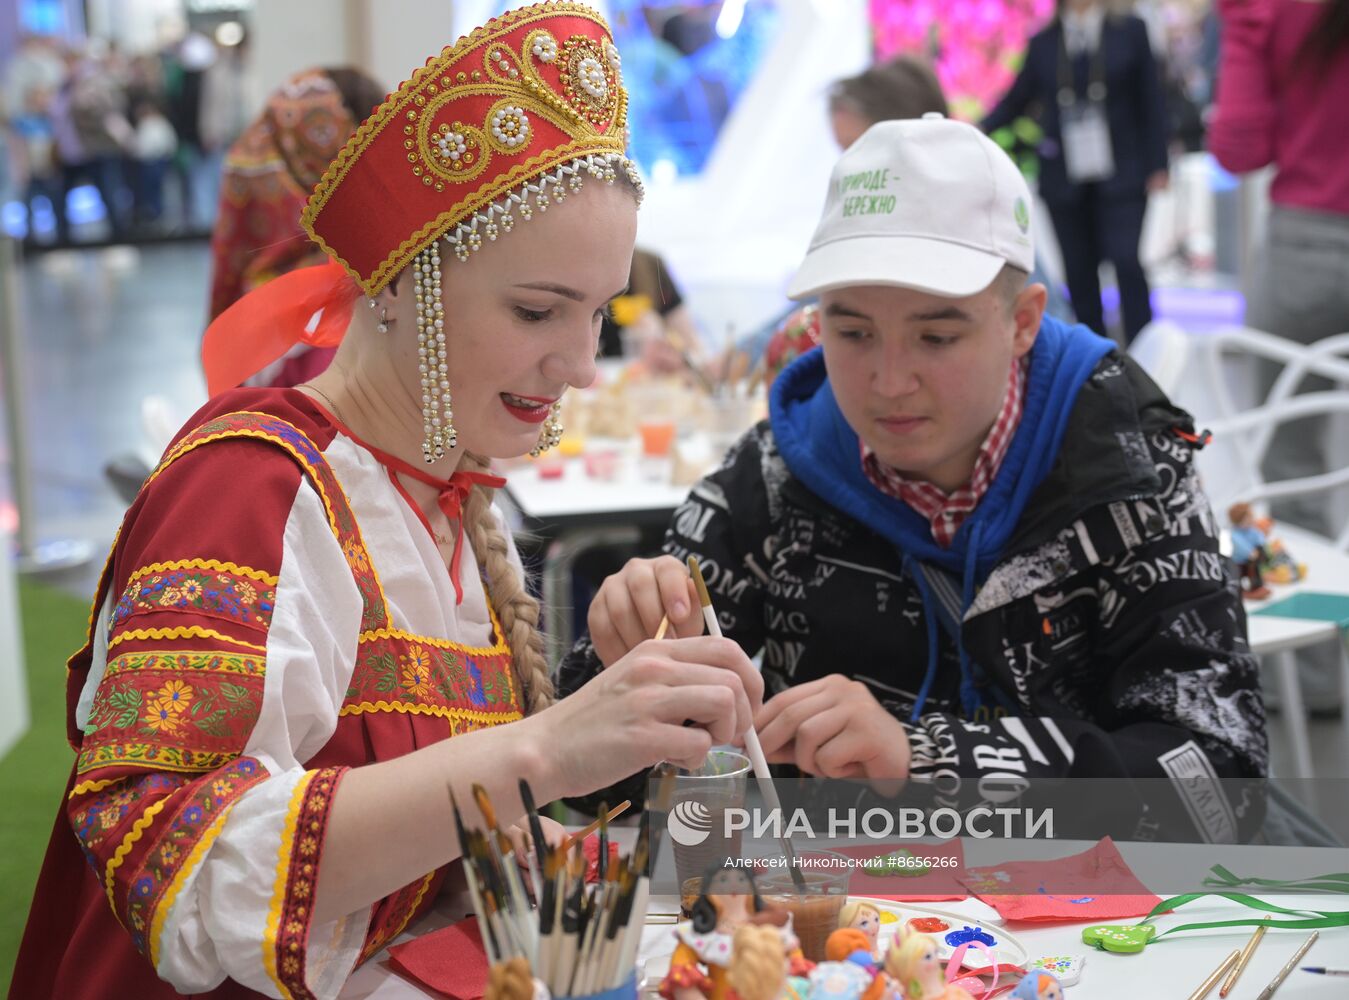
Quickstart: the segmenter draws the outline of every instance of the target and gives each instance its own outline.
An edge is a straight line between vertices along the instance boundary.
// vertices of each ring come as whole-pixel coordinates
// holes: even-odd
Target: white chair
[[[1173,400],[1195,415],[1197,427],[1213,432],[1213,441],[1197,458],[1201,478],[1219,519],[1233,502],[1262,503],[1274,499],[1322,493],[1349,484],[1349,465],[1317,475],[1266,483],[1260,469],[1279,424],[1308,417],[1349,414],[1349,333],[1306,346],[1244,327],[1203,335],[1189,335],[1173,324],[1155,323],[1140,335],[1132,352]],[[1329,641],[1339,641],[1345,697],[1349,701],[1349,658],[1334,622],[1256,614],[1248,619],[1251,650],[1272,663],[1293,746],[1293,777],[1311,778],[1313,767],[1306,717],[1296,670],[1295,650]],[[1329,539],[1290,525],[1279,525],[1278,534],[1295,558],[1309,566],[1307,581],[1280,587],[1267,605],[1303,591],[1349,595],[1349,522],[1348,518]],[[1263,360],[1284,366],[1264,400],[1254,400],[1255,364]],[[1293,395],[1307,375],[1322,375],[1337,385],[1333,390]],[[1251,602],[1249,610],[1258,611],[1262,604]]]

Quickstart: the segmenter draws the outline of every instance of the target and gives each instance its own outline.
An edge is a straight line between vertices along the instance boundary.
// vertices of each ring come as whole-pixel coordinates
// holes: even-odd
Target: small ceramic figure
[[[746,869],[716,865],[708,870],[702,882],[703,890],[692,908],[692,919],[676,926],[677,946],[659,991],[664,1000],[727,1000],[733,990],[730,980],[737,931],[746,925],[763,925],[773,927],[778,934],[781,959],[787,973],[795,977],[807,973],[813,966],[803,955],[786,910],[766,906],[757,891],[752,874]],[[761,955],[764,937],[755,939],[756,957]]]
[[[825,948],[826,959],[830,961],[850,961],[873,970],[878,968],[879,964],[872,948],[872,940],[863,930],[853,927],[841,927],[829,935]]]
[[[1305,563],[1299,563],[1287,550],[1283,541],[1274,536],[1274,522],[1271,517],[1256,518],[1255,524],[1267,539],[1265,550],[1265,558],[1261,566],[1262,576],[1266,583],[1289,584],[1301,581],[1307,577],[1307,567]]]
[[[810,974],[810,1000],[881,1000],[885,992],[884,978],[871,976],[860,966],[850,961],[827,961],[817,964]]]
[[[779,1000],[787,982],[787,958],[784,953],[782,937],[778,927],[768,924],[759,925],[744,924],[734,933],[733,953],[728,972],[728,982],[740,1000]]]
[[[865,900],[851,900],[844,905],[840,911],[838,921],[839,929],[854,928],[863,932],[867,937],[870,951],[875,954],[877,950],[878,937],[881,923],[881,910]]]
[[[943,965],[936,940],[926,934],[914,933],[892,943],[885,957],[884,970],[891,980],[892,996],[896,1000],[974,1000],[966,990],[946,983]]]
[[[1267,538],[1257,525],[1250,504],[1238,503],[1230,507],[1228,513],[1231,526],[1232,559],[1240,571],[1244,596],[1251,600],[1264,600],[1270,596],[1270,591],[1264,584],[1260,565],[1266,557]]]
[[[1032,971],[1026,975],[1011,994],[1009,1000],[1063,1000],[1064,992],[1058,980],[1052,975],[1043,971]]]

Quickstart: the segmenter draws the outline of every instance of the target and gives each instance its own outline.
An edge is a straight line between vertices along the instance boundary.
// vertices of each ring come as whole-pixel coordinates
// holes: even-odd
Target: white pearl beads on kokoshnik
[[[453,415],[445,348],[444,309],[438,244],[434,243],[416,255],[413,265],[418,337],[418,364],[422,394],[422,407],[424,427],[423,456],[425,463],[431,464],[457,445],[457,434],[453,425]]]
[[[452,399],[449,384],[445,345],[446,340],[442,280],[438,244],[433,244],[416,255],[413,268],[418,337],[418,365],[422,395],[423,430],[423,458],[428,465],[443,457],[446,451],[457,447],[457,432],[453,424]],[[560,443],[563,431],[560,415],[560,400],[552,404],[538,441],[530,454],[537,456]]]

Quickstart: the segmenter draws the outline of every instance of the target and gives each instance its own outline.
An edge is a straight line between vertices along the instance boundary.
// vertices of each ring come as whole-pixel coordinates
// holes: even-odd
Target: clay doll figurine
[[[914,933],[892,943],[885,957],[884,970],[891,980],[893,1000],[974,1000],[962,987],[947,984],[936,941],[926,934]]]
[[[779,1000],[787,984],[787,963],[780,929],[772,924],[745,924],[735,931],[733,942],[733,954],[728,974],[729,985],[740,1000]]]
[[[846,903],[839,912],[838,928],[856,928],[866,934],[869,942],[869,949],[874,955],[877,950],[878,935],[881,923],[881,914],[879,908],[863,900],[853,900]]]
[[[871,943],[864,931],[856,928],[844,927],[831,933],[826,943],[826,961],[817,964],[810,977],[810,1000],[884,1000],[888,987],[888,980],[880,971],[871,949]]]
[[[1265,560],[1267,539],[1255,522],[1255,518],[1249,504],[1237,503],[1230,507],[1228,513],[1231,526],[1232,558],[1240,571],[1244,597],[1251,600],[1264,600],[1270,596],[1270,591],[1264,584],[1261,571],[1261,563]]]
[[[808,972],[813,965],[801,954],[799,941],[792,930],[790,915],[783,910],[764,906],[748,869],[718,866],[709,869],[702,881],[703,890],[692,908],[692,919],[675,927],[677,946],[659,991],[664,1000],[725,1000],[733,994],[730,979],[737,930],[746,925],[772,926],[778,934],[781,959],[788,975],[798,976]],[[755,940],[756,951],[762,948],[762,941]]]
[[[1273,535],[1274,521],[1268,517],[1255,519],[1255,526],[1266,536],[1265,555],[1261,568],[1263,581],[1279,584],[1291,584],[1305,579],[1307,575],[1307,567],[1305,563],[1298,563],[1287,550],[1283,542]]]
[[[1063,1000],[1064,992],[1058,980],[1052,975],[1046,972],[1037,970],[1029,973],[1018,985],[1010,995],[1009,1000],[1057,1000]]]

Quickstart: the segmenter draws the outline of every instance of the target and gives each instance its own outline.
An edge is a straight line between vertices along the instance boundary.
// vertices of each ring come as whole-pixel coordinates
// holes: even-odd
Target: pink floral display
[[[900,53],[925,54],[932,62],[950,103],[953,117],[975,121],[993,105],[1012,83],[1023,57],[1027,40],[1048,21],[1054,10],[1054,0],[870,0],[870,18],[873,30],[875,56],[879,59]]]

